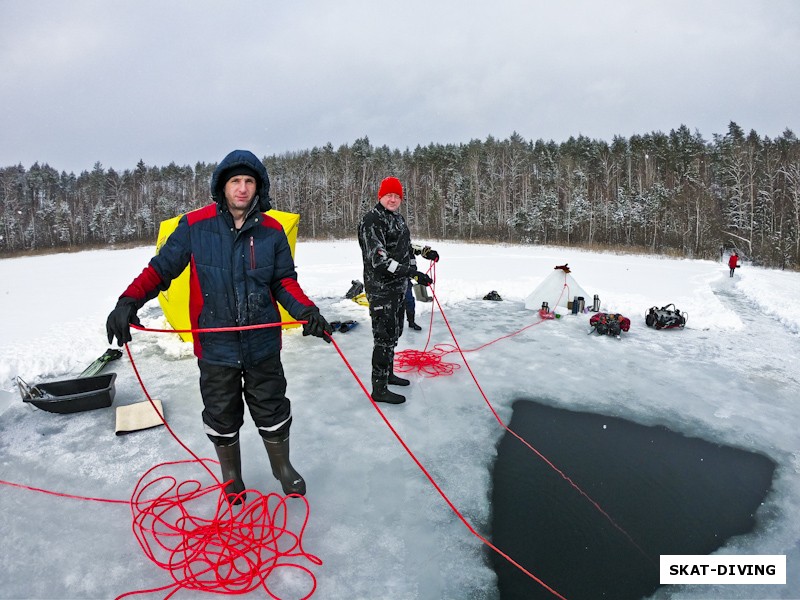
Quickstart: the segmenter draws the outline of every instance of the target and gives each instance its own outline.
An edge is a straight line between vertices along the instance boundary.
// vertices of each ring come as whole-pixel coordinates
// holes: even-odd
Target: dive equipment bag
[[[645,315],[645,321],[647,326],[657,329],[682,328],[684,327],[688,318],[688,314],[677,309],[673,303],[659,308],[655,306],[651,307]]]
[[[629,332],[631,321],[627,318],[620,314],[599,312],[590,317],[590,324],[598,334],[603,335],[619,336],[622,331]]]

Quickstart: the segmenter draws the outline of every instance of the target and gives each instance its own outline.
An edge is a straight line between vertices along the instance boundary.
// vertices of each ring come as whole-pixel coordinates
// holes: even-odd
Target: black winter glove
[[[420,271],[414,271],[410,276],[411,279],[415,281],[419,284],[425,286],[429,286],[433,283],[433,279],[426,274]]]
[[[119,298],[115,308],[110,313],[107,320],[107,332],[109,345],[116,337],[118,346],[122,346],[126,343],[132,341],[129,324],[141,325],[137,315],[139,301],[133,298],[124,296]]]
[[[440,259],[438,252],[434,250],[428,246],[424,246],[421,252],[421,257],[429,260],[436,262]]]
[[[308,321],[303,326],[303,336],[311,335],[322,338],[328,343],[331,341],[330,336],[333,332],[332,327],[321,314],[317,307],[311,307],[302,314],[301,319]]]

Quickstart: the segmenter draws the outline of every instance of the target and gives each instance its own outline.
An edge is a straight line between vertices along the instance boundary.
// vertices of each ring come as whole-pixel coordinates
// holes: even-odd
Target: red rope
[[[302,538],[309,516],[309,506],[304,497],[290,496],[301,500],[305,508],[302,526],[296,535],[286,528],[287,506],[283,497],[277,494],[262,495],[256,490],[247,490],[248,501],[231,507],[225,496],[225,482],[220,482],[205,462],[215,462],[197,457],[175,434],[162,417],[162,421],[175,440],[192,456],[194,460],[163,463],[152,468],[141,477],[129,502],[133,517],[133,532],[144,552],[153,562],[170,573],[174,583],[152,589],[129,592],[118,596],[118,600],[131,595],[170,590],[165,600],[181,589],[212,591],[227,594],[242,594],[261,586],[272,599],[280,600],[268,587],[267,580],[273,569],[283,567],[298,569],[310,577],[310,590],[303,600],[312,596],[316,588],[316,579],[308,568],[284,560],[302,558],[316,565],[323,564],[319,558],[303,551]],[[391,432],[464,526],[484,544],[558,598],[564,597],[482,536],[459,511],[394,428],[369,393],[333,338],[329,336],[340,357]],[[458,351],[485,401],[500,424],[533,451],[591,502],[616,528],[625,533],[599,506],[549,460],[504,424],[484,393],[469,365],[435,294],[434,298],[455,344],[453,350],[440,349],[441,355]],[[216,484],[204,487],[199,481],[189,480],[178,483],[174,475],[155,476],[161,468],[198,463],[208,472]],[[222,331],[234,331],[284,325],[280,323],[239,327],[184,330],[159,330],[133,326],[142,331],[178,333]],[[212,517],[201,517],[186,508],[197,503],[199,512],[208,508],[208,495],[216,493],[216,511]],[[154,410],[155,406],[139,374],[127,343],[126,350],[139,383]],[[67,497],[118,503],[123,501],[82,498],[0,481],[13,486]],[[525,330],[538,322],[472,350],[477,350]],[[440,374],[441,360],[433,371]]]
[[[218,461],[200,458],[180,440],[163,417],[158,413],[169,433],[194,459],[159,464],[147,471],[139,480],[130,500],[133,533],[146,556],[159,567],[169,572],[174,582],[165,586],[121,594],[117,600],[132,595],[171,589],[165,600],[182,588],[232,595],[246,593],[261,587],[272,599],[281,600],[269,587],[268,580],[274,569],[284,567],[301,571],[309,577],[310,590],[303,600],[310,598],[316,589],[316,579],[310,569],[290,561],[304,559],[321,566],[322,560],[302,549],[302,537],[308,522],[310,508],[305,497],[292,494],[286,497],[273,493],[264,496],[258,490],[246,489],[247,500],[238,505],[231,505],[226,498],[225,485],[229,482],[221,482],[206,463]],[[216,483],[204,487],[198,480],[187,480],[180,482],[172,475],[155,476],[157,472],[165,467],[199,463]],[[286,499],[290,497],[300,501],[303,519],[299,532],[294,533],[285,526],[288,510]],[[127,343],[125,348],[140,386],[155,411],[155,405],[141,377]],[[217,505],[212,516],[205,516],[209,511],[214,497]],[[190,332],[232,330],[240,328],[214,328]],[[250,329],[283,325],[279,323],[246,327]],[[177,332],[172,330],[157,330],[133,326],[142,331],[158,331]]]
[[[444,362],[444,358],[450,351],[446,350],[442,347],[436,346],[431,351],[407,349],[396,353],[394,360],[394,371],[406,373],[414,371],[427,376],[431,377],[452,375],[456,370],[460,368],[459,364],[448,362]]]
[[[5,480],[0,480],[0,484],[8,486],[55,496],[65,498],[104,503],[121,504],[129,504],[129,501],[125,500],[118,500],[92,497],[88,497],[69,494],[56,492],[45,489],[7,481]]]
[[[451,350],[449,345],[437,345],[431,352],[405,351],[398,353],[401,360],[395,362],[396,370],[406,372],[416,368],[421,372],[435,376],[445,374],[449,374],[460,366],[455,364],[449,373],[442,369],[432,371],[423,366],[428,361],[439,364],[443,355],[458,351],[481,396],[497,421],[503,429],[521,442],[557,473],[584,498],[593,505],[596,510],[607,519],[609,523],[627,538],[630,543],[645,557],[652,560],[625,529],[615,522],[609,514],[568,476],[530,443],[506,425],[489,400],[477,379],[464,354],[482,349],[496,342],[516,335],[527,329],[543,322],[541,319],[519,330],[496,339],[474,349],[466,350],[461,348],[436,294],[434,286],[430,287],[435,302],[454,343]],[[433,311],[431,311],[431,324],[426,347],[430,340],[433,318]],[[568,287],[565,273],[565,281],[560,298]]]
[[[151,468],[138,482],[130,503],[133,518],[132,531],[145,555],[156,565],[169,573],[174,582],[163,586],[121,594],[118,599],[133,595],[169,590],[168,598],[183,589],[232,595],[247,593],[261,587],[271,598],[279,600],[279,596],[269,588],[268,579],[275,569],[294,569],[308,576],[310,589],[303,599],[311,598],[316,588],[316,580],[310,569],[293,561],[304,559],[321,566],[322,560],[302,549],[302,539],[309,517],[308,504],[303,497],[292,495],[288,497],[302,501],[303,517],[299,532],[295,533],[287,526],[288,511],[287,498],[275,493],[263,495],[256,490],[246,489],[247,501],[239,505],[230,505],[225,497],[223,484],[204,486],[197,480],[178,481],[173,474],[159,475],[159,471],[167,467],[174,469],[187,465],[195,466],[196,460],[164,463]]]
[[[436,344],[431,351],[426,350],[430,343],[433,327],[434,311],[431,309],[428,331],[428,337],[424,349],[420,351],[412,349],[403,350],[395,354],[394,366],[396,371],[405,373],[414,371],[431,377],[452,375],[461,366],[456,363],[447,363],[442,360],[446,355],[455,352],[475,352],[502,340],[510,338],[523,332],[530,328],[542,323],[544,319],[540,317],[539,321],[534,322],[518,330],[500,337],[475,348],[464,350],[450,344]],[[434,282],[430,287],[431,291],[436,299]],[[429,272],[433,270],[435,280],[435,263],[432,263]]]
[[[430,351],[422,350],[406,349],[396,353],[394,363],[395,371],[404,372],[416,371],[424,375],[434,377],[443,375],[447,376],[451,375],[460,368],[460,364],[443,362],[443,358],[448,354],[456,352],[466,353],[479,351],[497,342],[514,336],[542,323],[545,319],[541,319],[518,330],[503,336],[472,349],[461,349],[454,345],[448,344],[437,344]]]
[[[362,381],[355,372],[336,342],[333,336],[328,336],[331,342],[347,367],[358,383],[362,390],[368,398],[384,422],[401,445],[430,482],[457,517],[466,527],[469,531],[486,545],[492,549],[521,571],[538,583],[558,598],[565,600],[565,598],[554,589],[540,579],[494,545],[487,539],[478,532],[474,528],[461,513],[441,488],[422,464],[413,452],[394,428],[368,392]],[[152,404],[152,400],[147,393],[135,367],[133,367],[145,393]],[[200,574],[206,575],[212,571],[212,567],[209,567]],[[186,580],[182,580],[180,583],[180,587],[189,587]],[[231,571],[231,567],[229,563],[225,561],[226,571],[227,572]],[[141,538],[137,534],[137,539],[140,539],[140,543],[147,554],[147,547],[142,544]],[[126,349],[133,365],[133,359],[126,344]],[[321,561],[310,555],[304,555],[309,558],[316,559],[320,565]],[[302,532],[297,538],[298,542],[298,546],[300,546],[300,541],[302,536]],[[213,546],[215,549],[219,544],[215,538]],[[219,503],[222,504],[227,505],[226,501],[220,498]],[[135,327],[138,329],[145,331],[152,331],[142,327]],[[309,575],[316,585],[316,582],[311,573],[307,571]],[[174,481],[171,482],[170,490],[174,487]],[[196,580],[192,577],[189,581],[193,583]],[[265,587],[266,591],[273,597],[270,591]],[[185,500],[180,502],[180,506],[183,506]],[[249,499],[245,505],[250,506],[250,502]],[[217,563],[209,561],[209,564],[213,565]],[[183,546],[179,549],[183,552]],[[233,571],[238,574],[239,570]],[[224,554],[226,558],[230,555]],[[149,510],[144,513],[149,514]],[[215,329],[213,331],[217,331],[220,329]],[[158,565],[164,568],[162,564]],[[237,579],[236,581],[237,585],[239,583]],[[162,590],[167,588],[158,588]],[[305,597],[306,598],[310,597],[310,595]],[[166,563],[171,566],[169,562]],[[313,588],[311,592],[313,595]],[[217,571],[213,570],[216,574]],[[136,518],[134,520],[136,523]]]
[[[1,484],[60,497],[105,503],[128,504],[132,514],[132,531],[145,555],[158,566],[169,573],[172,583],[157,587],[122,593],[117,599],[142,594],[168,591],[165,600],[184,589],[233,595],[246,593],[262,587],[273,600],[281,600],[270,588],[268,580],[275,569],[292,569],[308,576],[306,600],[315,593],[317,582],[312,570],[297,562],[305,560],[316,566],[323,564],[319,558],[303,549],[302,540],[309,518],[310,510],[306,498],[293,494],[285,497],[275,493],[263,495],[257,490],[246,489],[247,500],[239,505],[230,505],[225,494],[226,482],[221,482],[207,464],[219,462],[199,457],[183,443],[160,414],[144,384],[127,343],[125,348],[134,372],[144,394],[175,441],[191,456],[191,460],[167,462],[156,465],[141,476],[129,501],[71,495],[1,480]],[[194,479],[179,480],[173,474],[159,474],[167,469],[195,468],[199,463],[214,482],[204,484]],[[293,532],[287,525],[289,511],[288,498],[292,498],[292,510],[302,516],[299,531]],[[235,328],[222,328],[186,331],[231,331],[284,325],[279,323]],[[153,330],[132,324],[136,330],[173,333],[177,330]]]
[[[370,401],[372,405],[391,432],[409,456],[414,462],[455,515],[459,519],[469,532],[519,570],[539,584],[556,597],[566,600],[562,595],[493,544],[476,530],[458,509],[413,452],[396,430],[370,394],[339,347],[335,340],[331,337],[331,341],[348,369]]]
[[[242,331],[276,327],[281,327],[287,325],[299,325],[306,324],[308,321],[288,321],[276,323],[267,323],[243,326],[218,327],[214,328],[175,329],[156,329],[146,328],[140,325],[130,323],[130,327],[144,332],[161,333],[196,333],[219,332],[227,332]]]
[[[461,513],[437,483],[391,424],[367,390],[363,383],[354,370],[335,340],[333,336],[328,336],[331,342],[344,363],[389,429],[404,449],[457,517],[473,535],[517,568],[557,597],[565,600],[563,596],[494,545],[474,528]],[[144,388],[142,381],[134,367],[137,377],[151,404],[152,400]],[[153,331],[139,326],[135,328],[145,331]],[[126,344],[126,349],[133,365],[132,357]],[[218,331],[221,329],[214,329],[208,331]],[[265,326],[265,325],[250,327],[252,328]],[[247,505],[251,504],[248,499]]]

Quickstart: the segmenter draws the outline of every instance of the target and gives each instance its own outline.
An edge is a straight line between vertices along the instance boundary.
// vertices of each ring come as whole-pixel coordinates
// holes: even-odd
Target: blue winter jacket
[[[142,304],[167,288],[172,280],[190,265],[190,287],[189,310],[192,328],[219,328],[281,322],[278,302],[296,319],[303,319],[309,312],[318,310],[299,286],[289,244],[280,222],[262,212],[269,209],[269,180],[266,168],[251,152],[238,150],[232,152],[218,165],[211,179],[211,192],[214,203],[183,215],[177,227],[145,269],[121,295],[137,299]],[[279,352],[281,347],[281,327],[277,326],[246,331],[194,333],[195,356],[211,363],[248,368]],[[225,170],[242,165],[252,168],[262,180],[257,183],[257,195],[241,229],[236,231],[224,197],[222,176]]]

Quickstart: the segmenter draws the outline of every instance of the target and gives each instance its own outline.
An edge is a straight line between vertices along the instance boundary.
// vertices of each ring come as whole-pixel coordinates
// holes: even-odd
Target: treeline
[[[404,184],[407,199],[401,207],[415,238],[469,240],[597,247],[630,247],[697,258],[718,258],[722,248],[735,248],[760,265],[797,269],[800,264],[800,142],[788,128],[777,140],[746,133],[732,122],[726,134],[715,134],[710,141],[682,126],[668,133],[656,132],[605,141],[579,136],[563,142],[525,140],[516,133],[503,141],[491,137],[462,144],[435,144],[404,151],[371,145],[367,137],[335,149],[331,146],[263,158],[271,177],[273,208],[301,214],[300,236],[309,238],[354,237],[360,216],[375,203],[378,183],[387,175],[396,175]],[[76,176],[37,163],[27,170],[20,165],[0,169],[0,255],[25,250],[70,248],[134,242],[154,242],[160,221],[209,202],[208,182],[216,165],[148,167],[141,160],[134,170],[104,169],[100,163]]]

